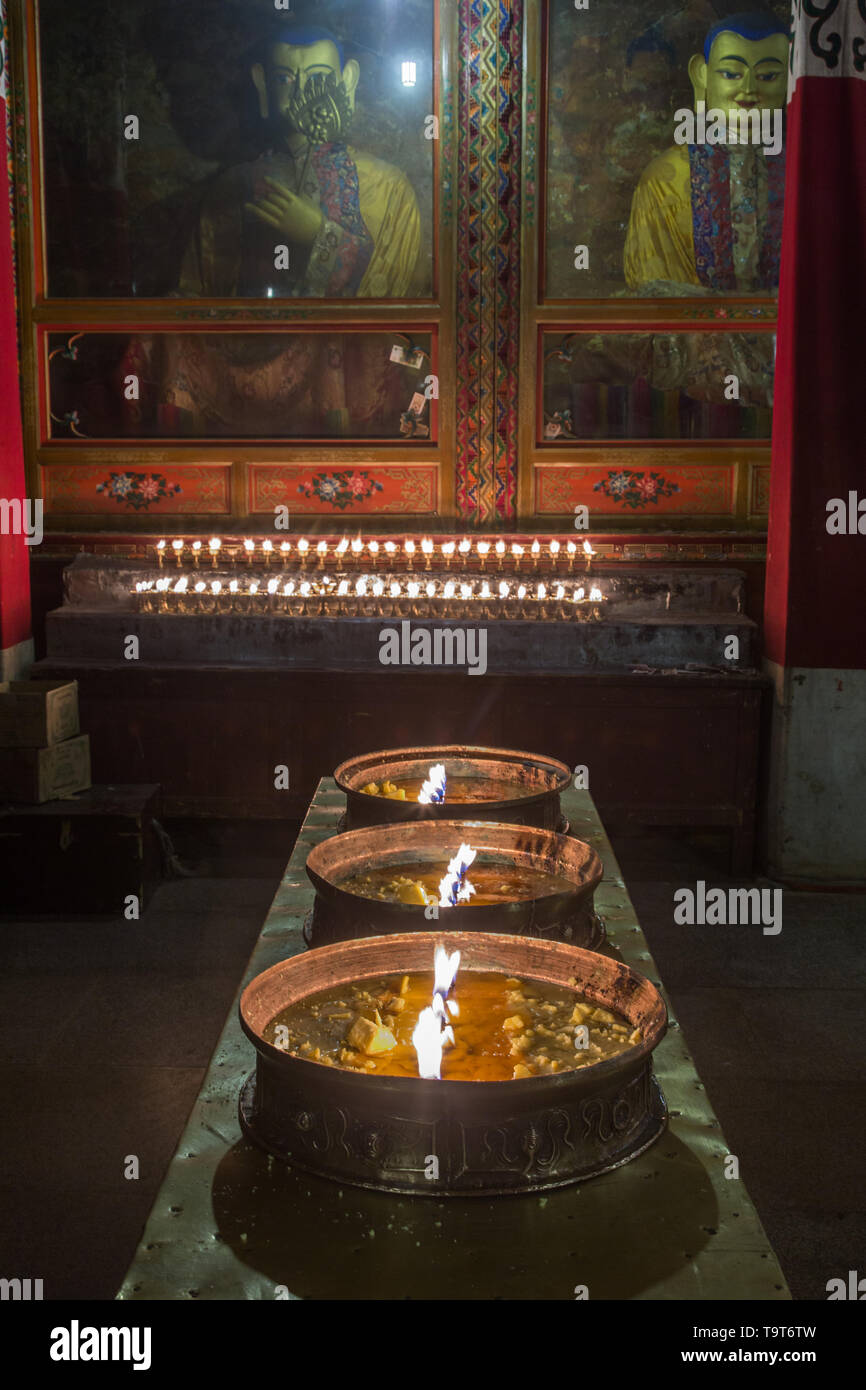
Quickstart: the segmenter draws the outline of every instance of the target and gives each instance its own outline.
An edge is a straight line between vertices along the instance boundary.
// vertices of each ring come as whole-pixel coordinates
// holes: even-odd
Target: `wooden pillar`
[[[781,270],[765,618],[766,666],[776,685],[769,779],[768,852],[770,871],[784,879],[812,882],[866,880],[866,611],[862,583],[866,553],[866,430],[864,426],[863,342],[866,320],[866,13],[856,0],[842,0],[835,12],[812,17],[796,6],[787,134],[787,182]]]
[[[13,679],[23,674],[33,659],[30,610],[29,549],[23,528],[28,511],[32,519],[33,511],[27,508],[19,385],[13,248],[8,161],[4,156],[0,161],[0,680]],[[6,55],[4,44],[0,53],[0,134],[6,134],[8,92]],[[0,0],[0,45],[5,30],[2,0]]]

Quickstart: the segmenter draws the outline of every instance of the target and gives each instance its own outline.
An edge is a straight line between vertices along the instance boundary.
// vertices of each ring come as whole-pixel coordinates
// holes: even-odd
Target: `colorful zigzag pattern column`
[[[517,494],[517,415],[520,279],[520,204],[519,185],[521,122],[523,0],[460,0],[460,79],[458,207],[459,266],[457,292],[457,342],[458,370],[456,500],[458,516],[480,527],[514,520]]]

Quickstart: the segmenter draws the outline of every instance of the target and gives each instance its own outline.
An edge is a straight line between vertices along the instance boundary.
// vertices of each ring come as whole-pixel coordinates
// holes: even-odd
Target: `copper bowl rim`
[[[389,915],[399,912],[405,914],[408,920],[419,916],[426,921],[424,905],[395,903],[365,897],[347,890],[328,876],[333,858],[341,848],[349,852],[362,848],[365,838],[384,843],[371,845],[368,859],[361,853],[355,866],[371,862],[374,854],[381,859],[394,859],[401,854],[410,855],[415,845],[423,849],[427,840],[446,841],[442,851],[450,858],[463,841],[468,841],[483,854],[487,849],[511,856],[511,862],[538,861],[540,854],[529,847],[520,848],[516,841],[541,840],[557,851],[548,870],[567,878],[576,869],[580,876],[571,880],[571,887],[560,892],[484,905],[463,904],[446,910],[458,921],[471,912],[470,921],[481,920],[476,914],[507,911],[520,912],[533,903],[554,905],[568,900],[574,895],[594,894],[604,875],[603,864],[596,850],[585,841],[551,830],[509,822],[437,819],[378,824],[345,831],[321,841],[308,854],[304,867],[318,894],[333,900],[385,911]],[[488,843],[499,838],[503,844]]]
[[[465,803],[469,806],[501,807],[505,809],[517,808],[538,798],[561,794],[571,785],[573,772],[566,764],[549,756],[520,750],[473,745],[451,745],[443,744],[381,750],[347,759],[335,769],[333,776],[337,786],[345,794],[364,795],[358,782],[365,771],[390,762],[443,762],[459,758],[510,764],[529,763],[551,775],[550,786],[535,788],[518,797]],[[438,812],[442,807],[433,805],[423,809],[427,812]],[[388,798],[370,798],[383,800],[387,803]],[[358,775],[350,780],[355,771]],[[399,802],[398,805],[413,804]]]
[[[624,1069],[634,1070],[655,1050],[667,1031],[668,1020],[665,1002],[656,985],[631,967],[608,956],[560,942],[523,938],[497,933],[441,933],[433,931],[365,938],[318,948],[280,961],[251,980],[241,994],[238,1009],[242,1029],[259,1053],[314,1085],[319,1078],[351,1084],[351,1078],[361,1075],[371,1083],[418,1095],[420,1088],[443,1097],[465,1095],[467,1085],[477,1088],[475,1094],[502,1096],[502,1086],[520,1084],[542,1090],[556,1085],[592,1088]],[[306,972],[336,958],[402,948],[427,951],[430,969],[435,946],[440,944],[450,951],[461,950],[461,968],[480,969],[472,959],[473,950],[540,953],[572,961],[575,972],[574,982],[535,973],[532,968],[513,967],[528,980],[538,979],[572,988],[604,1006],[624,1013],[622,1006],[594,994],[593,976],[603,964],[603,974],[615,974],[631,983],[633,995],[640,991],[649,994],[650,1012],[642,1024],[643,1039],[616,1056],[580,1069],[524,1078],[476,1081],[440,1080],[367,1074],[291,1055],[267,1042],[250,1018],[250,1004],[268,985],[284,976]],[[332,983],[352,982],[397,970],[380,968],[359,973],[349,972]],[[321,984],[307,991],[300,990],[290,1003],[329,986]],[[490,969],[512,970],[512,965],[491,965]],[[269,1023],[281,1006],[270,1012]],[[577,970],[585,972],[578,982]]]

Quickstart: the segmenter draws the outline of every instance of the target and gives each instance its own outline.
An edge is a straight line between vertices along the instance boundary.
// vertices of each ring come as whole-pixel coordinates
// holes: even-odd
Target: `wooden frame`
[[[518,515],[522,521],[537,516],[537,476],[539,467],[597,465],[600,459],[648,467],[676,459],[687,464],[696,452],[722,469],[736,471],[731,512],[721,516],[620,515],[604,518],[607,530],[694,530],[747,529],[766,530],[766,517],[752,508],[754,470],[769,466],[771,443],[707,443],[696,446],[689,441],[624,440],[575,442],[561,445],[537,442],[538,340],[541,330],[613,332],[683,330],[721,332],[776,331],[777,304],[771,296],[704,296],[658,299],[593,298],[568,300],[545,298],[543,285],[547,203],[547,115],[550,0],[527,7],[524,34],[523,146],[522,159],[521,304],[519,478]],[[573,524],[572,514],[551,515],[550,522]]]
[[[248,514],[248,468],[251,463],[300,463],[335,467],[438,464],[437,514],[448,518],[454,513],[454,458],[456,426],[455,226],[451,202],[455,179],[454,142],[442,137],[456,126],[457,0],[436,0],[433,60],[435,113],[440,123],[440,138],[434,143],[434,261],[438,293],[435,298],[399,302],[379,300],[294,300],[284,307],[262,300],[57,300],[44,297],[45,214],[42,163],[38,0],[10,0],[9,26],[12,91],[25,451],[30,495],[41,496],[41,469],[61,464],[154,465],[217,463],[231,464],[232,523],[240,529]],[[197,443],[105,441],[99,444],[43,442],[41,427],[42,356],[39,339],[48,329],[72,333],[83,329],[217,331],[221,328],[273,333],[281,328],[323,330],[337,325],[349,331],[387,329],[399,332],[423,325],[438,341],[438,442],[406,446],[405,441],[371,444],[359,440],[337,443],[203,441]],[[105,517],[51,513],[45,518],[48,531],[103,529]],[[170,519],[123,514],[111,519],[112,529],[147,530]],[[178,530],[204,530],[212,523],[194,513],[171,515],[170,524]]]

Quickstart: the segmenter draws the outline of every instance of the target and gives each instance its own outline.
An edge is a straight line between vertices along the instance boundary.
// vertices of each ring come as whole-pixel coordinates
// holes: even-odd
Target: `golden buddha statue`
[[[700,286],[704,292],[760,293],[777,289],[784,192],[784,152],[774,153],[751,132],[748,144],[737,138],[739,126],[717,143],[711,143],[708,118],[715,112],[744,126],[750,113],[761,114],[765,129],[771,112],[780,130],[786,96],[789,44],[786,26],[765,13],[741,13],[720,21],[707,33],[703,52],[692,55],[688,69],[699,119],[696,138],[673,145],[646,166],[634,195],[624,253],[626,285],[643,293],[688,294]],[[701,128],[706,115],[706,138]]]
[[[250,69],[261,113],[268,130],[270,148],[256,160],[236,166],[214,180],[202,202],[196,232],[185,257],[178,288],[180,295],[195,297],[406,297],[411,290],[420,248],[420,217],[415,195],[407,176],[396,167],[348,146],[344,138],[354,110],[360,69],[356,59],[346,60],[341,43],[326,29],[291,26],[277,30]]]

